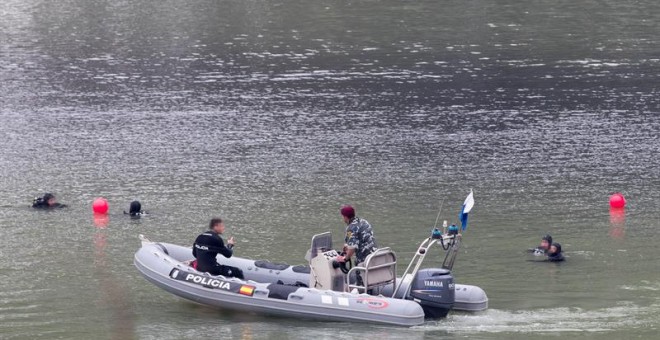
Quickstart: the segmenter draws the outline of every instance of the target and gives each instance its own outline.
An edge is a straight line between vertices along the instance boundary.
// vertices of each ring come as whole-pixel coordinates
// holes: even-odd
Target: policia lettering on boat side
[[[253,295],[255,287],[250,285],[226,281],[193,273],[182,271],[178,269],[173,269],[170,273],[170,277],[177,280],[198,284],[207,288],[225,290],[229,292],[236,293],[249,296]]]

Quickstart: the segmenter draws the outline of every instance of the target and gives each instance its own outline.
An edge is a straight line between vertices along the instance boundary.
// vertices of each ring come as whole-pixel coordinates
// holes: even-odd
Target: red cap
[[[355,218],[355,211],[353,207],[349,205],[344,205],[340,210],[341,214],[346,217],[350,219],[352,219],[354,216]]]

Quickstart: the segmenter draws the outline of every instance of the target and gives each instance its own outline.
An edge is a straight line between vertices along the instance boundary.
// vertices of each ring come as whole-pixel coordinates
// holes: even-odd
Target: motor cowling
[[[410,292],[410,297],[421,305],[427,318],[441,318],[445,317],[454,305],[455,297],[455,289],[453,277],[449,270],[440,268],[431,268],[419,270],[413,280]]]

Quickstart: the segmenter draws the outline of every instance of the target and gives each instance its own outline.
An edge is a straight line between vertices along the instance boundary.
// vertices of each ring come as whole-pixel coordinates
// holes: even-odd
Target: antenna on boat
[[[445,199],[444,197],[441,201],[441,203],[439,209],[434,225],[434,229],[437,228],[437,224],[439,219],[439,217],[441,213],[443,205]]]

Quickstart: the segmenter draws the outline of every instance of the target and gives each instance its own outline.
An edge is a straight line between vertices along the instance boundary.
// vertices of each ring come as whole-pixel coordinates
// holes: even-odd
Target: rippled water
[[[655,338],[660,324],[660,281],[657,254],[660,186],[658,79],[660,74],[658,4],[650,1],[620,2],[417,1],[308,2],[296,1],[67,1],[6,1],[0,4],[0,218],[0,332],[3,338],[110,338],[173,339],[199,337],[225,337],[251,339],[365,337],[393,338],[500,339],[566,336],[572,338]],[[392,246],[405,264],[442,209],[441,218],[455,221],[460,205],[471,188],[477,201],[455,273],[458,282],[478,285],[489,293],[490,310],[476,315],[459,313],[409,329],[288,320],[221,312],[183,302],[143,280],[131,264],[140,232],[155,240],[188,245],[213,215],[227,218],[239,255],[301,264],[311,235],[330,229],[339,240],[342,226],[336,209],[349,202],[375,226],[378,243]],[[530,261],[523,252],[548,231],[566,250],[568,261],[558,266]],[[39,213],[27,208],[33,196],[52,190],[70,209]],[[112,204],[108,221],[93,220],[89,205],[100,195]],[[629,205],[624,213],[609,213],[606,199],[616,190],[625,193]],[[121,212],[135,198],[152,214],[140,220],[128,220]]]

